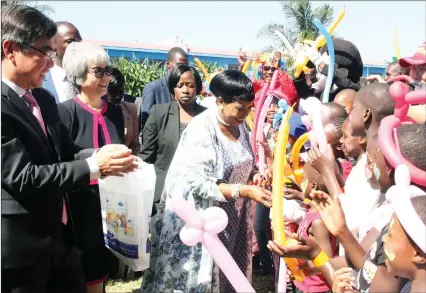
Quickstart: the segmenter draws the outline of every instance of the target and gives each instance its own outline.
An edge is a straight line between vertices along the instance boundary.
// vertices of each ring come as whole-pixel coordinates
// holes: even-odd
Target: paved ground
[[[140,283],[141,285],[142,278],[131,281],[124,282],[120,281],[108,281],[106,289],[106,293],[139,293]],[[274,293],[274,280],[272,275],[265,276],[261,276],[259,269],[255,267],[253,270],[253,286],[256,292],[257,293]]]

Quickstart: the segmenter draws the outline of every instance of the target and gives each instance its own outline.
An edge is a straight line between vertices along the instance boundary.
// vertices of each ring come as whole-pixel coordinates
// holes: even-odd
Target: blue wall
[[[107,51],[110,57],[124,57],[132,59],[133,54],[139,59],[143,59],[147,58],[150,60],[159,61],[163,61],[167,60],[167,55],[168,51],[156,50],[145,49],[123,48],[117,47],[103,46]],[[201,60],[205,62],[209,62],[213,65],[215,63],[222,67],[227,66],[234,64],[238,64],[236,57],[223,55],[211,55],[199,53],[193,53],[191,52],[189,56],[189,62],[194,62],[194,56]]]
[[[124,57],[132,59],[134,53],[137,59],[143,59],[147,58],[154,61],[165,61],[167,58],[167,51],[160,50],[140,49],[119,47],[103,46],[107,51],[110,57]],[[202,61],[209,62],[212,64],[216,63],[222,67],[233,65],[238,65],[237,58],[233,56],[221,55],[215,55],[191,52],[189,56],[189,62],[194,62],[194,55]],[[385,72],[386,66],[369,65],[365,64],[363,71],[363,77],[373,74],[378,74],[384,76]]]

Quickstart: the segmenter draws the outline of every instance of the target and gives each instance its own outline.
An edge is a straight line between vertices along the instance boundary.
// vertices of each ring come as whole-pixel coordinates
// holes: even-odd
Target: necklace
[[[230,126],[232,125],[228,123],[223,120],[220,116],[219,112],[217,110],[216,113],[216,117],[219,122],[225,126]]]

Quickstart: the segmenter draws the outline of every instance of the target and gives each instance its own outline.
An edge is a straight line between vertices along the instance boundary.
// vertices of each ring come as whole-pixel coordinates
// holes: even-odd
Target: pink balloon
[[[258,126],[259,128],[259,117],[261,112],[261,108],[264,103],[265,100],[267,95],[269,84],[266,83],[263,88],[262,92],[257,104],[255,106],[256,111],[255,113],[255,117],[253,125],[251,140],[251,144],[254,155],[256,155],[257,147],[257,137],[256,137]]]
[[[276,69],[273,74],[273,77],[272,77],[269,89],[269,92],[271,92],[275,89],[279,73],[278,69],[277,71]]]
[[[408,167],[400,163],[395,170],[395,185],[389,188],[386,194],[386,198],[390,203],[394,202],[399,198],[405,196],[409,196],[410,198],[418,196],[425,195],[425,192],[419,188],[413,185],[410,185],[411,181],[410,176],[410,171]]]
[[[282,99],[286,101],[287,103],[287,105],[291,106],[293,105],[290,105],[290,102],[288,98],[285,94],[278,90],[275,90],[271,93],[276,96],[280,99]]]
[[[265,125],[265,120],[268,109],[272,101],[273,97],[272,95],[268,95],[268,96],[264,103],[261,111],[260,112],[259,119],[256,136],[257,140],[263,142],[264,138],[263,130]],[[259,150],[258,154],[259,162],[259,168],[260,174],[264,175],[265,167],[265,155],[264,148],[262,144],[258,144]]]
[[[183,219],[186,223],[180,232],[180,237],[184,245],[193,246],[201,242],[211,254],[213,259],[237,292],[244,292],[255,293],[253,288],[232,257],[228,250],[218,238],[217,234],[224,230],[228,223],[228,217],[225,211],[218,207],[211,207],[201,211],[197,211],[191,203],[179,196],[171,198],[171,208],[179,217]]]
[[[396,81],[390,87],[389,91],[396,103],[394,114],[386,117],[381,121],[378,133],[380,148],[388,163],[394,168],[402,164],[406,165],[409,170],[411,181],[422,186],[426,186],[426,171],[417,167],[407,160],[401,153],[399,146],[399,139],[396,130],[400,125],[407,124],[414,124],[406,118],[410,104],[424,104],[426,101],[426,91],[422,90],[417,90],[412,92],[408,92],[408,87],[400,81]],[[409,77],[403,76],[400,80],[409,80]]]
[[[311,130],[312,128],[312,122],[311,118],[307,115],[303,115],[301,118],[302,123],[305,125],[308,130]]]
[[[323,124],[323,120],[328,111],[322,110],[324,107],[320,100],[314,97],[309,97],[304,105],[304,109],[312,119],[312,132],[314,133],[320,149],[321,153],[326,156],[330,156],[326,137],[324,130]],[[313,146],[312,139],[311,139],[310,139]],[[306,117],[304,121],[307,121]]]

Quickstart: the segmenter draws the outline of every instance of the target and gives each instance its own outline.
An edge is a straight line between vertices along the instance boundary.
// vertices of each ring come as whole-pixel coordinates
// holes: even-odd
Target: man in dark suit
[[[75,145],[61,125],[55,99],[48,91],[40,88],[48,71],[53,65],[56,54],[54,38],[57,31],[56,24],[36,9],[22,5],[2,6],[1,17],[1,54],[2,76],[1,117],[2,129],[1,152],[1,205],[1,263],[2,285],[1,292],[68,292],[73,293],[86,292],[86,286],[76,249],[72,245],[72,234],[68,232],[72,226],[72,219],[68,215],[65,191],[88,185],[90,180],[134,169],[135,158],[130,155],[130,150],[121,145],[109,145],[96,151],[92,150],[82,150]]]
[[[188,65],[188,57],[186,53],[182,48],[178,47],[173,47],[168,53],[168,58],[166,62],[167,68],[168,69],[166,73],[163,77],[158,80],[153,81],[145,85],[142,96],[142,102],[140,120],[142,130],[147,120],[151,110],[152,106],[156,104],[162,104],[169,103],[173,100],[173,96],[169,93],[168,82],[169,76],[177,64],[184,64]]]

